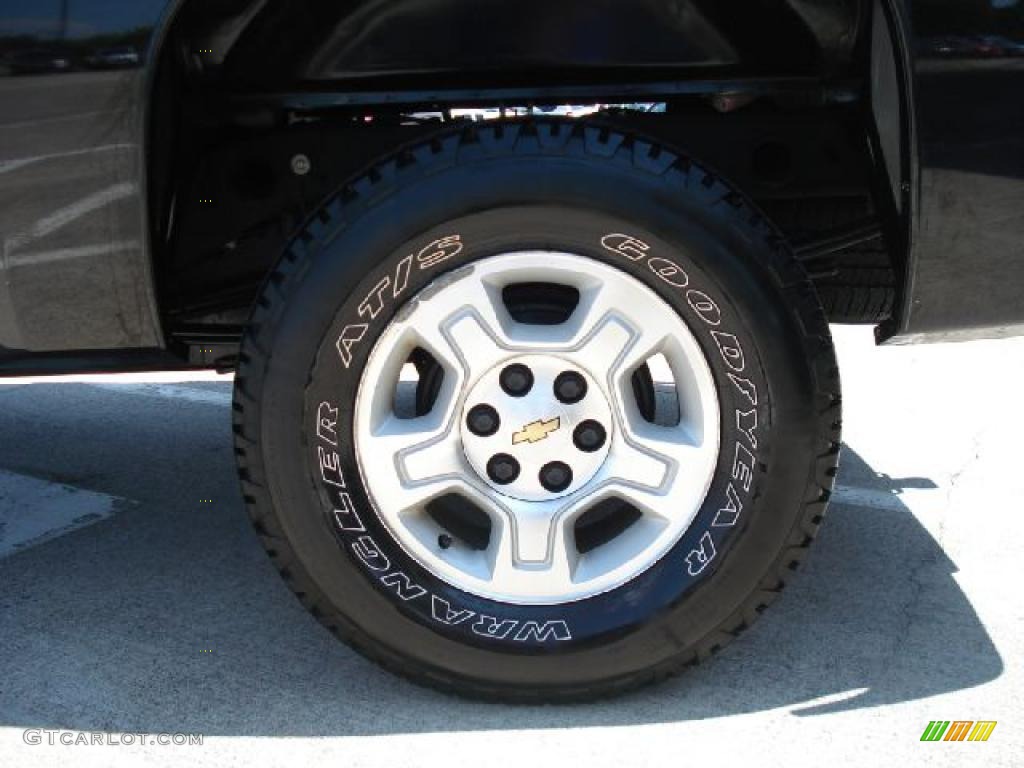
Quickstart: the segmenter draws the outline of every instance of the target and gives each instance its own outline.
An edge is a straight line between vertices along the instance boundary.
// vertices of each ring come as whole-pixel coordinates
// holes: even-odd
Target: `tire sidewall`
[[[488,162],[488,169],[458,168],[404,185],[398,192],[335,211],[310,247],[318,253],[291,288],[286,308],[275,318],[274,357],[263,393],[263,444],[272,497],[299,561],[339,615],[369,637],[386,654],[441,668],[447,674],[525,685],[560,684],[626,675],[695,647],[744,601],[770,566],[797,520],[814,455],[813,389],[800,327],[767,263],[772,257],[762,237],[757,237],[724,205],[712,206],[701,192],[678,195],[669,205],[657,180],[628,178],[630,195],[620,195],[627,175],[619,167],[597,172],[592,163],[546,162],[544,195],[529,194],[524,162]],[[600,260],[637,278],[673,307],[695,334],[715,378],[721,414],[721,450],[712,485],[693,524],[670,551],[640,576],[613,591],[564,605],[536,606],[501,603],[464,592],[431,575],[406,553],[383,524],[361,482],[352,441],[353,407],[367,357],[395,314],[423,288],[484,257],[531,248],[569,252]]]

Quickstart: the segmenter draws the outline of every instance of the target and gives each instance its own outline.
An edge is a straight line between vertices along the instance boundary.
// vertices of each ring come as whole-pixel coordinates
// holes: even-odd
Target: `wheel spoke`
[[[568,587],[573,583],[579,561],[579,556],[573,531],[572,516],[563,513],[555,521],[551,544],[551,555],[549,559],[549,578]]]
[[[470,471],[460,446],[457,429],[431,428],[431,418],[401,419],[391,415],[376,431],[373,437],[380,455],[370,458],[375,461],[393,461],[393,471],[379,473],[389,480],[387,491],[389,504],[399,512],[420,506],[436,496],[453,489],[460,489],[466,486]]]
[[[690,515],[693,502],[699,505],[706,491],[706,482],[717,460],[717,451],[706,450],[704,446],[694,444],[685,428],[679,426],[671,428],[660,427],[644,422],[633,427],[626,427],[621,436],[612,446],[606,467],[607,481],[616,493],[645,512],[667,519]]]
[[[460,476],[466,472],[468,468],[456,435],[452,432],[411,446],[397,453],[395,457],[399,475],[405,484],[415,484],[441,477],[452,476]]]
[[[614,439],[603,471],[607,477],[626,480],[635,485],[656,489],[665,489],[674,478],[677,464],[676,460],[665,454],[640,445],[629,434],[620,434]]]
[[[591,325],[590,332],[581,342],[573,357],[590,370],[602,383],[623,418],[627,415],[626,403],[630,401],[632,394],[630,379],[634,370],[648,358],[657,353],[665,342],[666,334],[662,326],[642,327],[616,310],[612,309]]]
[[[555,534],[557,511],[551,503],[518,503],[519,510],[515,513],[514,540],[514,556],[518,564],[534,566],[542,564],[549,564],[552,556],[551,551]]]
[[[479,311],[472,308],[462,308],[443,319],[438,325],[428,324],[414,326],[413,332],[430,353],[445,363],[448,370],[459,373],[461,382],[471,382],[510,353],[504,346],[502,334],[486,321]]]
[[[555,583],[569,587],[578,561],[578,555],[572,533],[572,527],[564,510],[553,504],[513,502],[512,509],[506,509],[492,527],[492,538],[489,550],[493,580],[527,589],[534,589],[536,581],[544,581],[549,587]]]
[[[697,464],[703,466],[705,462],[715,458],[707,455],[706,445],[694,439],[689,430],[684,426],[665,427],[638,420],[634,420],[624,426],[624,435],[633,451],[645,454],[652,459],[677,468],[683,468]],[[625,452],[623,456],[627,466],[632,466],[632,461],[641,461],[635,453]]]

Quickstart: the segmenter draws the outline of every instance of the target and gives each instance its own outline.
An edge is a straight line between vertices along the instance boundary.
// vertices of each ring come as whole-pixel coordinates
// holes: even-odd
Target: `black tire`
[[[760,214],[724,181],[685,157],[636,137],[581,122],[540,121],[457,127],[384,160],[338,191],[295,239],[263,287],[242,345],[234,400],[234,428],[243,492],[260,539],[287,583],[318,620],[360,653],[417,682],[470,696],[523,701],[589,699],[659,680],[717,651],[754,621],[803,559],[826,510],[839,455],[839,378],[828,326],[809,277]],[[644,282],[676,309],[697,337],[713,371],[721,407],[722,447],[715,478],[696,521],[673,549],[643,574],[615,590],[559,607],[503,604],[458,591],[412,562],[376,516],[362,483],[349,440],[354,394],[369,348],[405,300],[437,277],[481,257],[520,247],[556,248],[613,264]],[[410,274],[404,295],[385,302],[358,338],[346,330],[360,320],[359,303],[409,253],[435,254]],[[316,428],[320,403],[338,408],[327,436],[334,435],[345,490],[325,481],[318,448],[334,453]],[[634,260],[601,236],[622,231],[642,240],[662,261]],[[472,631],[486,617],[533,628],[521,638]],[[368,536],[373,550],[408,579],[386,583],[366,563]],[[348,530],[332,512],[343,505],[358,511],[359,531]],[[686,292],[666,282],[666,269],[684,270],[691,278]],[[348,355],[339,361],[339,338]]]

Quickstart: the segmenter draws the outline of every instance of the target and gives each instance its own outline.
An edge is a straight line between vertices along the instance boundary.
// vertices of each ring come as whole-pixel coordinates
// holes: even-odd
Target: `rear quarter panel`
[[[896,324],[885,331],[897,342],[938,341],[1024,334],[1024,5],[1016,0],[898,0],[892,8],[899,20],[913,89],[914,146],[908,148],[915,160],[905,184],[912,204],[904,301]]]
[[[162,17],[171,10],[169,0],[69,0],[41,3],[34,0],[0,0],[0,353],[157,347],[161,342],[150,273],[144,200],[143,124],[145,83],[149,73],[146,53]],[[44,52],[32,55],[35,71],[22,75],[16,65],[27,49]],[[99,52],[122,47],[133,49],[139,56],[103,59]]]

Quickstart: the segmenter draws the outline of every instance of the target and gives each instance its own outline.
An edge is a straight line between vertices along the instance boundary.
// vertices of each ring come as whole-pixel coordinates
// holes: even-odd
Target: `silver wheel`
[[[648,287],[626,273],[588,258],[564,253],[518,251],[481,260],[432,283],[402,309],[376,343],[360,382],[355,408],[355,449],[361,475],[379,515],[410,557],[452,586],[487,598],[523,604],[553,604],[582,599],[617,587],[648,569],[679,540],[703,504],[719,455],[719,408],[713,376],[699,346],[680,316]],[[522,322],[509,308],[504,289],[521,284],[568,286],[577,298],[561,322]],[[402,409],[399,383],[407,362],[416,350],[427,353],[442,374],[428,405],[411,414]],[[678,412],[668,419],[652,419],[634,393],[636,371],[655,356],[667,364],[669,384],[661,385]],[[483,535],[476,540],[452,534],[434,507],[452,499]],[[604,536],[589,533],[603,525]]]

